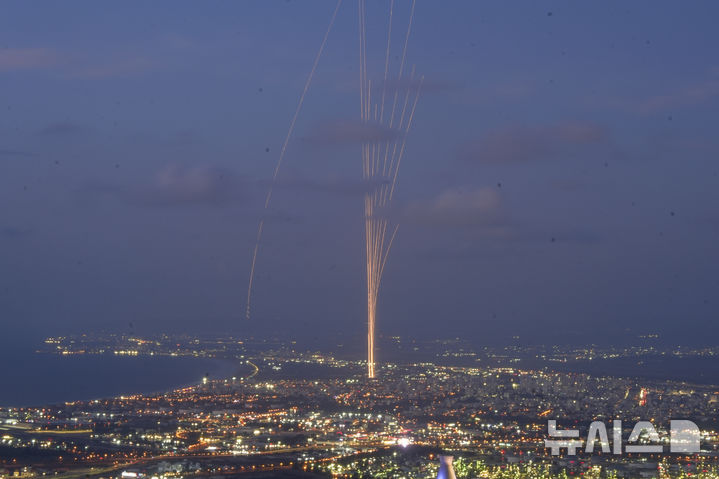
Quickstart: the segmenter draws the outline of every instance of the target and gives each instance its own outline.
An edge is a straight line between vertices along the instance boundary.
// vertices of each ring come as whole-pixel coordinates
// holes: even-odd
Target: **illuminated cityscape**
[[[0,12],[0,382],[0,479],[719,479],[719,136],[716,131],[719,102],[719,4],[716,0],[552,1],[281,0],[200,2],[189,0],[36,2],[3,0]]]
[[[162,393],[123,396],[32,407],[1,407],[2,477],[89,476],[98,478],[227,476],[264,471],[325,474],[334,477],[435,477],[440,455],[452,452],[457,478],[484,477],[690,477],[719,477],[719,387],[678,381],[634,379],[521,367],[527,356],[512,348],[472,350],[459,340],[422,342],[406,340],[426,357],[426,361],[383,364],[378,371],[382,381],[367,380],[364,361],[340,359],[328,353],[299,350],[293,341],[173,336],[140,337],[106,334],[46,338],[39,351],[63,356],[106,355],[130,357],[179,356],[222,358],[235,364],[233,377],[203,378],[194,385]],[[548,418],[558,417],[565,426],[622,418],[654,421],[666,446],[668,418],[691,417],[701,428],[701,452],[689,455],[665,454],[585,454],[552,456],[544,446]],[[672,352],[653,347],[563,349],[538,347],[534,355],[562,361],[583,357],[650,357]],[[716,349],[685,350],[686,355],[715,356]],[[393,337],[392,344],[403,345],[403,338]],[[498,365],[482,365],[494,359]]]

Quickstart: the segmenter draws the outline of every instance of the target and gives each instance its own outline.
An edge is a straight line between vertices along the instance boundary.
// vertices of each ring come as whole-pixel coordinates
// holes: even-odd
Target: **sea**
[[[64,356],[36,352],[37,342],[7,342],[0,339],[0,407],[42,406],[70,401],[100,399],[125,395],[158,393],[200,383],[205,376],[211,379],[222,379],[246,375],[248,366],[240,360],[158,356],[135,357],[108,355],[76,355]],[[638,359],[617,359],[556,363],[527,358],[511,365],[520,369],[547,369],[557,371],[586,373],[597,376],[615,376],[657,381],[667,380],[717,386],[719,391],[719,361],[714,358],[661,356]],[[293,377],[321,378],[358,372],[323,368],[316,365],[300,370],[289,366],[278,372],[263,371],[262,375],[274,378]],[[413,362],[407,357],[386,357],[391,361],[402,363]],[[478,363],[473,359],[467,359],[472,365],[492,366],[483,360]]]
[[[134,357],[107,355],[80,355],[62,356],[45,353],[37,353],[32,347],[10,347],[4,346],[0,352],[0,407],[16,407],[49,405],[70,401],[99,399],[141,393],[145,394],[168,391],[201,382],[205,374],[211,379],[232,377],[242,367],[239,361],[199,358],[159,356]]]

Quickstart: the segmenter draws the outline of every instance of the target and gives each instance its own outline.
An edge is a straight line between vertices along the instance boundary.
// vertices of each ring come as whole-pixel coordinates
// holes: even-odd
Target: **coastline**
[[[121,357],[111,355],[61,356],[49,353],[28,352],[23,354],[0,355],[4,387],[0,391],[0,407],[23,407],[49,405],[73,401],[83,401],[128,395],[161,393],[199,383],[206,374],[211,378],[230,377],[240,364],[236,361],[226,359],[159,356]],[[10,368],[8,364],[23,364],[23,368]]]

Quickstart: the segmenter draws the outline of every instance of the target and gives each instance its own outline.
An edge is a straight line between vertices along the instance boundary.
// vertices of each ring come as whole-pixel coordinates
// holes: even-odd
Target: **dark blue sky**
[[[271,2],[5,2],[0,20],[0,313],[4,331],[33,336],[91,329],[154,331],[227,331],[258,334],[281,330],[290,335],[346,330],[364,340],[365,312],[361,166],[355,125],[359,117],[357,4],[345,0],[305,103],[280,174],[258,262],[253,322],[242,320],[250,257],[263,198],[294,108],[336,2]],[[426,79],[408,142],[392,215],[401,225],[383,280],[377,324],[380,333],[489,338],[502,334],[549,338],[569,330],[589,339],[658,330],[673,334],[684,329],[686,340],[712,341],[719,309],[719,181],[717,115],[719,100],[717,2],[418,2],[407,59]],[[369,77],[381,80],[388,2],[368,2]],[[396,0],[396,45],[400,42],[411,3]]]

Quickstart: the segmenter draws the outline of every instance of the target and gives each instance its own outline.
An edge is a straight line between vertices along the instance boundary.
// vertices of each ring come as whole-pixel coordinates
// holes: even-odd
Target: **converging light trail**
[[[392,23],[394,0],[389,1],[389,20],[382,87],[379,103],[373,103],[373,86],[367,71],[367,37],[365,0],[358,0],[359,32],[360,119],[364,123],[372,122],[387,129],[394,135],[391,139],[363,141],[361,149],[363,178],[369,186],[364,199],[367,293],[367,365],[369,378],[376,378],[375,339],[375,328],[379,288],[389,253],[399,226],[388,229],[390,222],[385,213],[394,193],[401,161],[404,155],[406,141],[417,104],[423,81],[421,77],[415,86],[415,74],[413,68],[408,81],[400,114],[398,110],[407,50],[414,14],[416,0],[412,4],[394,91],[389,119],[385,120],[385,106],[391,47]],[[414,99],[410,104],[411,92],[416,87]]]
[[[376,374],[375,343],[375,329],[378,297],[380,285],[390,252],[399,227],[392,224],[386,213],[394,195],[400,165],[405,153],[406,140],[412,124],[423,82],[423,77],[416,78],[414,66],[407,78],[405,71],[407,51],[414,18],[416,0],[412,0],[398,67],[396,81],[390,83],[393,23],[395,0],[390,0],[386,46],[384,50],[384,69],[381,81],[381,90],[377,90],[379,82],[372,83],[368,73],[367,23],[366,0],[358,0],[359,72],[360,94],[360,121],[365,125],[371,123],[382,130],[386,130],[390,137],[378,135],[374,138],[364,138],[361,143],[362,175],[367,187],[364,196],[364,209],[367,293],[367,356],[368,378],[374,378]],[[342,1],[338,1],[305,84],[282,146],[267,194],[261,218],[259,222],[252,257],[247,293],[246,318],[250,319],[254,277],[258,253],[264,230],[265,219],[271,200],[275,183],[297,120]],[[374,131],[373,127],[365,131]]]

